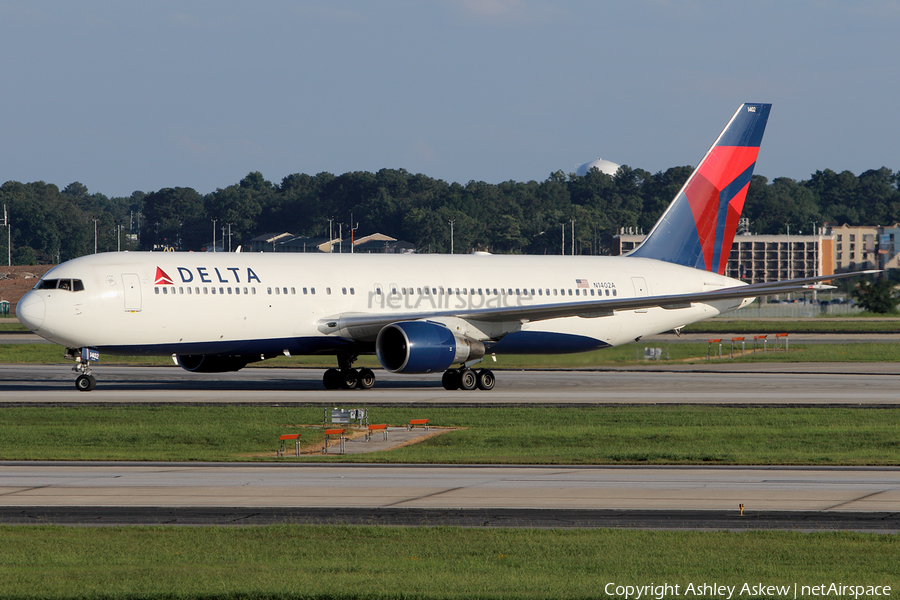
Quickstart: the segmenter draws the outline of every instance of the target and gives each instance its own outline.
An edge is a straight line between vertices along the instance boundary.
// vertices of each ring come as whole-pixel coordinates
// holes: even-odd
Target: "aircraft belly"
[[[221,354],[276,355],[287,351],[293,355],[332,354],[343,351],[363,353],[375,350],[361,347],[353,341],[336,337],[312,336],[306,337],[269,338],[211,341],[170,343],[172,342],[135,344],[104,344],[93,346],[103,353],[122,355],[146,356],[178,354],[205,354],[210,355]]]

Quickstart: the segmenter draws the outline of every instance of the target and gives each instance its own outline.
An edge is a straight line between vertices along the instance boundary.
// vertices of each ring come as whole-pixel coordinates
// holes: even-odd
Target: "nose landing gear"
[[[91,391],[96,387],[96,379],[91,373],[90,363],[95,362],[99,360],[99,352],[90,348],[82,348],[78,349],[70,348],[65,349],[65,358],[75,361],[75,365],[72,370],[79,373],[75,381],[76,390],[84,392]]]

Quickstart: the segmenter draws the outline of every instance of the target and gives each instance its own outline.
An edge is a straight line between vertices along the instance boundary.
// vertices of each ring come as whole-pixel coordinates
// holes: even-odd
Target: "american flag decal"
[[[589,288],[588,280],[584,279],[576,279],[577,288]]]

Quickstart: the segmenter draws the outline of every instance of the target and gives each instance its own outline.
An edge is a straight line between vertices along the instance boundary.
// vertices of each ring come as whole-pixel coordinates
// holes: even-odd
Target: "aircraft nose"
[[[43,297],[36,293],[32,292],[28,292],[18,303],[16,307],[16,314],[20,322],[33,332],[37,332],[43,324],[45,316],[45,302]]]

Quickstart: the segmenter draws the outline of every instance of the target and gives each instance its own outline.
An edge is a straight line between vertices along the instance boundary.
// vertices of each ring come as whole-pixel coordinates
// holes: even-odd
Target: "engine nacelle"
[[[484,346],[481,342],[455,334],[448,328],[440,324],[426,321],[404,321],[385,326],[379,333],[376,340],[376,354],[381,365],[390,372],[403,373],[427,373],[444,371],[453,364],[481,358],[485,352]]]
[[[241,355],[227,356],[205,355],[176,355],[176,359],[179,366],[189,372],[208,373],[217,373],[237,371],[244,367],[249,363],[260,359]]]

